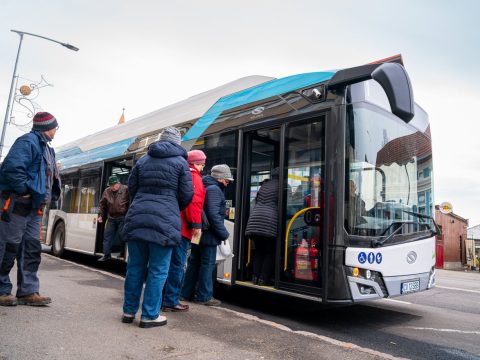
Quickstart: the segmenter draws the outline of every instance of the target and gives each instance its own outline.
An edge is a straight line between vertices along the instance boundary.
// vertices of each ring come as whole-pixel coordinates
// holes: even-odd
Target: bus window
[[[307,123],[303,122],[288,127],[286,138],[286,153],[284,173],[286,177],[284,186],[285,204],[284,214],[285,218],[284,257],[282,280],[307,285],[321,286],[320,268],[321,260],[322,228],[324,205],[324,191],[323,186],[325,149],[324,136],[325,117],[321,117]]]
[[[78,209],[78,179],[72,179],[66,178],[62,180],[62,198],[61,209],[68,213],[77,213]]]
[[[99,195],[98,191],[100,179],[97,177],[81,178],[79,187],[80,191],[80,204],[79,213],[85,213],[96,214],[98,211]]]
[[[230,132],[232,133],[218,134],[203,137],[198,139],[192,149],[193,150],[202,150],[206,155],[206,165],[202,174],[202,175],[206,175],[210,174],[211,168],[216,165],[223,164],[227,164],[230,168],[234,179],[236,179],[237,171],[237,134]],[[226,204],[227,208],[225,213],[226,218],[233,221],[235,216],[235,186],[228,186],[225,192]]]

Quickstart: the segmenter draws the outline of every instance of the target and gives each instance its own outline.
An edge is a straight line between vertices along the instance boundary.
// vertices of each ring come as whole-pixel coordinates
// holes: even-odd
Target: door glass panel
[[[278,179],[278,169],[280,149],[280,128],[272,128],[263,130],[258,130],[247,134],[247,147],[250,151],[250,160],[247,169],[247,184],[246,188],[248,201],[246,208],[246,213],[247,222],[245,232],[245,252],[246,256],[244,260],[246,271],[244,279],[258,285],[273,286],[275,277],[275,263],[276,245],[278,238],[278,226],[279,222],[278,199],[279,186]]]
[[[306,122],[298,123],[288,126],[286,133],[285,146],[286,151],[284,175],[285,176],[284,189],[285,207],[284,205],[285,225],[284,248],[281,280],[287,282],[293,282],[297,284],[321,287],[321,264],[322,232],[324,208],[324,199],[325,149],[324,136],[325,116]]]

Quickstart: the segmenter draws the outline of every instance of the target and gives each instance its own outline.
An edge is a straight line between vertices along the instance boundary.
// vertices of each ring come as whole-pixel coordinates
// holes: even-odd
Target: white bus
[[[226,191],[227,207],[225,222],[230,230],[230,242],[236,256],[218,265],[217,280],[224,284],[247,287],[305,298],[328,304],[345,304],[366,300],[397,296],[432,288],[435,283],[435,235],[437,227],[432,218],[433,170],[430,128],[427,114],[414,101],[409,78],[399,56],[370,64],[336,71],[301,74],[279,79],[260,77],[244,78],[131,121],[105,130],[62,147],[56,155],[62,169],[63,194],[59,210],[50,210],[44,238],[47,245],[51,243],[55,255],[61,256],[64,249],[101,256],[102,226],[97,223],[98,201],[109,176],[116,173],[124,184],[133,165],[166,126],[177,126],[183,132],[182,145],[187,149],[202,149],[207,155],[206,174],[214,164],[226,163],[231,167],[236,181]],[[244,232],[255,196],[262,182],[276,167],[280,168],[278,202],[279,224],[276,251],[273,286],[258,286],[252,282],[252,259],[256,252]]]

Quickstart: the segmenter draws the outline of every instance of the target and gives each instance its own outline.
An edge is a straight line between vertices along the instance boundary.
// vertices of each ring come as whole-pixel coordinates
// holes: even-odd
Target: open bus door
[[[278,205],[276,210],[278,214],[278,234],[275,245],[275,260],[273,282],[270,289],[288,293],[310,295],[320,299],[322,292],[322,272],[323,234],[324,192],[323,187],[325,148],[324,137],[325,115],[310,120],[291,123],[286,125],[244,132],[243,151],[243,163],[241,195],[242,201],[240,238],[238,242],[239,268],[236,279],[242,285],[254,286],[252,279],[253,264],[256,254],[255,243],[244,235],[248,220],[255,206],[255,199],[263,181],[270,179],[272,169],[280,167]],[[272,220],[265,219],[265,227]]]
[[[104,164],[100,187],[101,195],[108,186],[108,178],[113,175],[115,175],[119,178],[121,185],[127,185],[129,176],[133,167],[133,156],[120,158],[106,162]],[[103,240],[106,220],[106,218],[102,224],[98,223],[96,235],[95,248],[95,253],[99,254],[103,253]],[[112,256],[115,257],[115,254],[119,254],[126,251],[126,249],[121,249],[122,246],[125,246],[117,236],[112,245]]]

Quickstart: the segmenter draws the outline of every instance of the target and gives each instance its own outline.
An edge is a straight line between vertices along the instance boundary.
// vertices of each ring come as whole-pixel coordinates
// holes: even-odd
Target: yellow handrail
[[[296,213],[289,222],[286,230],[285,247],[284,266],[284,271],[288,270],[287,269],[287,265],[288,245],[289,232],[292,225],[296,218],[301,215],[307,211],[311,209],[320,209],[320,207],[309,207],[301,210]]]

